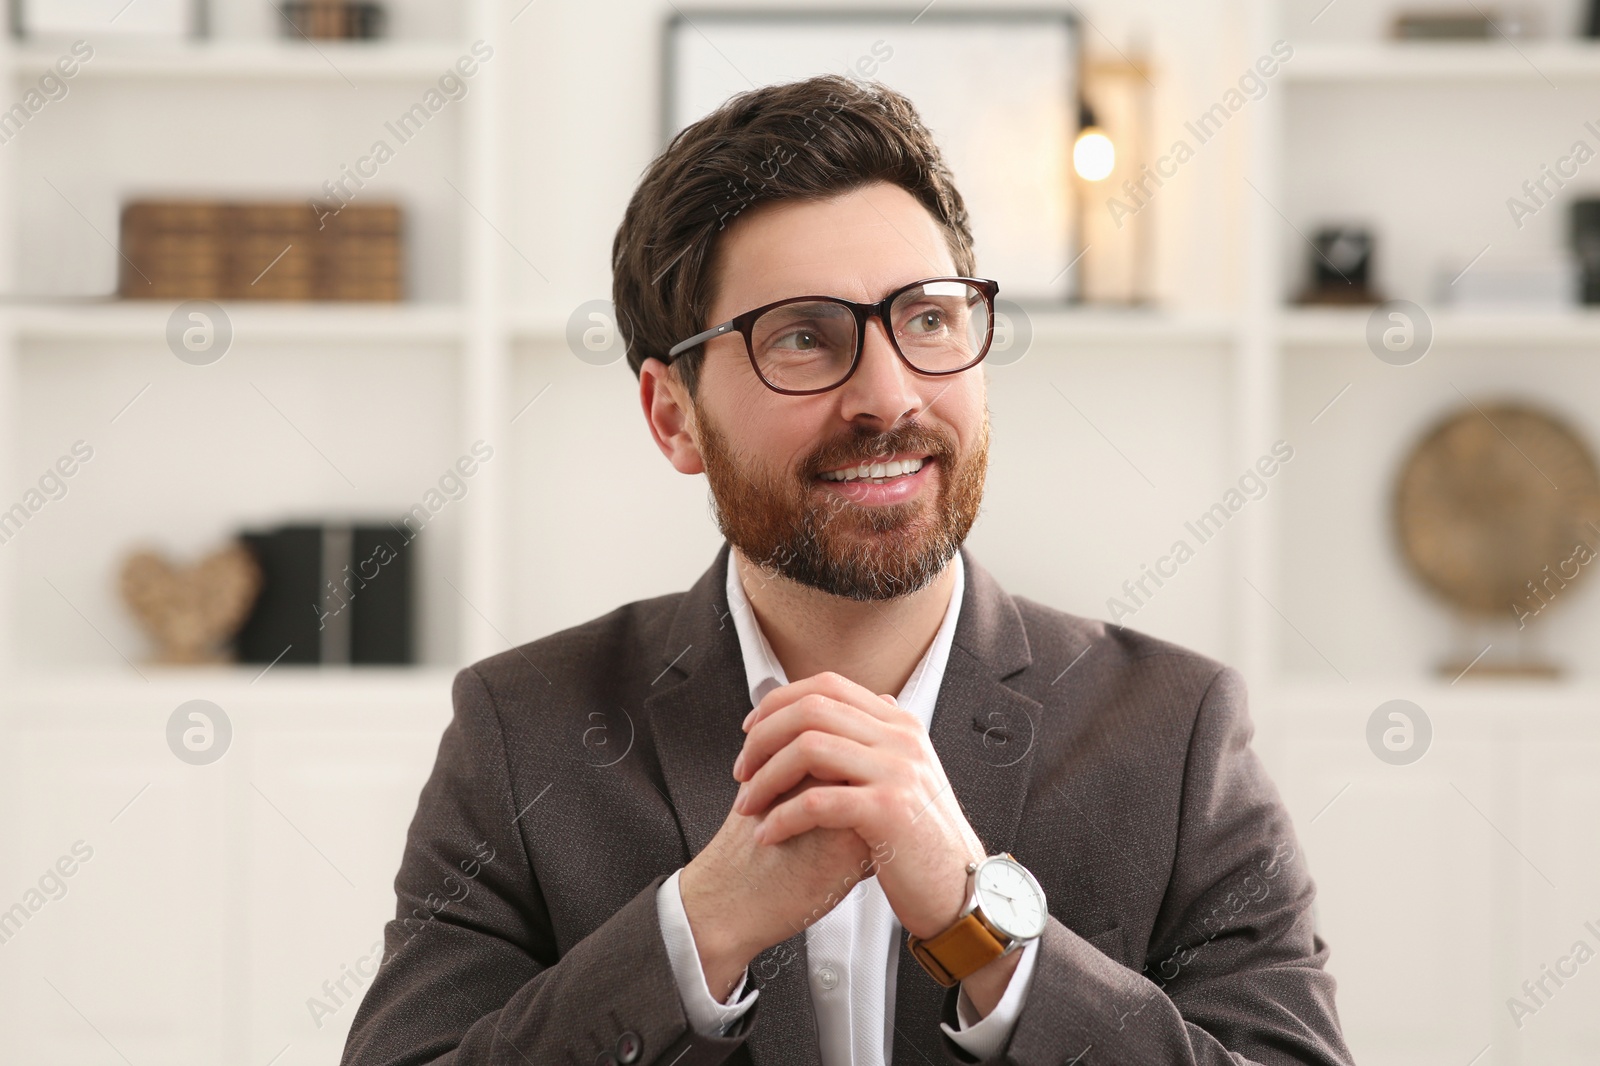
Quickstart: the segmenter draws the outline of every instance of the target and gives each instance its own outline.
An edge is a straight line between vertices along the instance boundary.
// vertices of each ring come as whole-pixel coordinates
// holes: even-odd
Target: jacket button
[[[643,1046],[641,1037],[633,1031],[625,1031],[618,1039],[616,1047],[616,1059],[624,1066],[637,1062],[641,1058]]]
[[[611,1051],[603,1051],[596,1057],[594,1066],[618,1066],[618,1059]]]

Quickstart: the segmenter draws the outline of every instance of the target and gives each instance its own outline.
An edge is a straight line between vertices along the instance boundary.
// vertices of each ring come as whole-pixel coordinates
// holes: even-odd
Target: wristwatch
[[[967,864],[968,900],[959,918],[940,934],[924,940],[908,933],[908,948],[925,970],[942,985],[950,988],[990,962],[1017,949],[1042,935],[1048,915],[1044,892],[1033,875],[1007,852]]]

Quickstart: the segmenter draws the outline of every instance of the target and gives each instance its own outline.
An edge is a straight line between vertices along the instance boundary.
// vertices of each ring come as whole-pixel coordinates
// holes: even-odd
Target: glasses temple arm
[[[668,358],[671,359],[681,352],[730,331],[734,328],[733,322],[730,320],[695,335],[673,346],[668,353]]]

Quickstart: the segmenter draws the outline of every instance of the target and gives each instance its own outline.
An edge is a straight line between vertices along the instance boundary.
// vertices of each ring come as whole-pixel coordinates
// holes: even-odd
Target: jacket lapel
[[[644,703],[667,794],[681,830],[688,858],[699,854],[710,842],[728,814],[739,788],[730,769],[743,744],[742,722],[751,707],[741,651],[725,595],[730,549],[725,541],[713,564],[682,598],[653,672],[658,675]],[[750,981],[760,990],[755,1027],[745,1046],[757,1066],[797,1063],[803,1066],[820,1066],[803,931],[760,955],[750,966]]]
[[[1001,682],[1031,664],[1031,654],[1019,612],[1010,597],[964,547],[966,586],[950,654],[930,725],[930,738],[944,770],[968,820],[990,854],[1012,850],[1034,763],[1032,748],[1042,723],[1042,705]],[[894,1059],[895,1063],[946,1062],[939,1025],[945,989],[925,973],[900,936],[900,962],[896,980]]]
[[[990,854],[1012,848],[1028,787],[1034,740],[1041,725],[1041,705],[1001,683],[1032,662],[1019,611],[991,575],[962,548],[967,587],[930,727],[930,738],[967,818]],[[730,549],[725,541],[710,569],[682,597],[653,671],[658,674],[644,703],[668,798],[674,810],[689,858],[705,848],[720,827],[738,791],[730,770],[745,738],[740,726],[750,704],[742,657],[725,595]],[[751,977],[761,991],[758,1021],[746,1046],[757,1066],[820,1065],[803,932],[771,950],[751,966]],[[943,1061],[939,1025],[944,989],[927,976],[907,951],[902,936],[894,1013],[895,1062]]]

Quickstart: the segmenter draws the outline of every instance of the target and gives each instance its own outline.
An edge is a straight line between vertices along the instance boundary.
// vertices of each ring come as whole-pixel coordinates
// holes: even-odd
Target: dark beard
[[[796,474],[771,475],[737,459],[702,407],[697,409],[701,451],[710,488],[712,513],[725,538],[764,571],[832,595],[859,601],[881,601],[907,595],[930,585],[964,542],[979,513],[987,466],[989,427],[986,409],[980,435],[967,457],[957,456],[952,440],[913,421],[883,434],[861,433],[818,450]],[[817,473],[857,461],[904,451],[926,452],[935,458],[939,488],[932,501],[920,498],[889,506],[862,506],[814,486]]]

